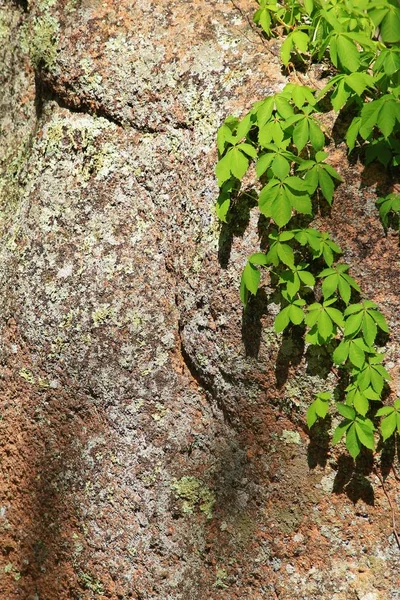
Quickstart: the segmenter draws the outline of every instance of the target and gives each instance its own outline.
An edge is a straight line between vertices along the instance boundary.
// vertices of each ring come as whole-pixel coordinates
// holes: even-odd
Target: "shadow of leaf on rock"
[[[288,378],[290,368],[298,366],[301,362],[303,358],[305,345],[304,340],[304,327],[300,326],[292,326],[284,331],[280,348],[277,355],[275,371],[277,388],[281,388],[285,384]]]
[[[229,222],[223,223],[220,231],[218,257],[219,263],[222,268],[226,269],[229,263],[232,246],[234,237],[243,237],[244,233],[249,225],[251,209],[257,204],[257,195],[255,191],[239,193],[236,198],[232,199],[232,203],[229,215]]]
[[[331,446],[331,437],[330,433],[331,425],[331,418],[329,415],[324,419],[320,419],[314,424],[310,430],[304,424],[304,429],[308,432],[309,438],[309,444],[307,450],[307,459],[309,468],[313,469],[318,466],[325,467],[327,463]]]
[[[263,330],[262,316],[269,314],[268,307],[270,303],[275,303],[279,301],[278,297],[278,293],[272,295],[268,295],[265,290],[261,288],[258,291],[256,296],[252,296],[246,308],[243,312],[242,321],[242,327],[241,334],[247,357],[258,358]]]
[[[361,499],[366,505],[374,506],[374,492],[373,487],[367,476],[372,473],[373,467],[373,457],[370,451],[364,450],[355,461],[348,455],[340,455],[338,462],[338,468],[333,487],[333,493],[338,494],[344,494],[355,504]]]
[[[314,376],[318,376],[322,379],[326,379],[331,372],[333,365],[332,354],[329,349],[324,346],[318,346],[310,345],[307,349],[305,357],[307,365],[307,374]]]

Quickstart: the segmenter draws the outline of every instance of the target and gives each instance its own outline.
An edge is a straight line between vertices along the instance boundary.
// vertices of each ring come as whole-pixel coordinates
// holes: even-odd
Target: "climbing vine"
[[[307,411],[307,424],[310,429],[318,419],[326,417],[333,397],[341,399],[334,404],[342,419],[332,435],[334,445],[345,436],[347,449],[353,458],[357,457],[363,446],[374,451],[377,420],[382,417],[379,428],[383,441],[400,430],[400,399],[375,411],[373,403],[381,401],[389,374],[383,365],[385,355],[378,351],[376,340],[379,332],[390,333],[385,318],[375,303],[365,298],[359,285],[349,273],[349,266],[340,261],[342,250],[327,233],[309,226],[321,205],[332,204],[336,187],[343,181],[329,161],[329,155],[325,150],[328,134],[322,124],[321,115],[333,109],[347,118],[348,126],[345,138],[349,153],[357,149],[367,165],[378,160],[389,172],[400,165],[400,10],[397,0],[290,0],[284,1],[258,0],[259,7],[254,16],[255,23],[262,28],[266,36],[284,38],[279,55],[286,68],[300,63],[307,67],[313,61],[325,62],[334,74],[322,90],[290,83],[281,91],[255,104],[243,118],[228,117],[219,129],[217,139],[219,158],[216,169],[220,193],[215,207],[221,222],[231,222],[231,210],[251,163],[255,163],[255,176],[258,183],[258,209],[268,222],[269,230],[267,250],[250,255],[244,269],[240,286],[240,295],[244,308],[260,286],[261,268],[268,269],[272,281],[280,292],[281,308],[273,323],[277,334],[294,326],[303,328],[306,344],[326,347],[341,375],[341,382],[334,395],[329,392],[319,393]],[[376,201],[385,228],[397,219],[400,212],[400,194],[393,193]]]

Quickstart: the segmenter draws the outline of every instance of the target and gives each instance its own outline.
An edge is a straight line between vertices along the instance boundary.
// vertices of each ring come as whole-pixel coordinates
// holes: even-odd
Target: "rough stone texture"
[[[83,600],[92,599],[193,600],[278,599],[289,600],[399,600],[399,552],[392,532],[390,507],[367,455],[354,466],[341,447],[332,451],[325,431],[308,438],[304,424],[305,409],[315,390],[334,384],[334,375],[324,372],[321,357],[305,354],[300,341],[273,334],[273,307],[268,282],[244,318],[236,289],[246,255],[258,247],[257,214],[242,211],[243,228],[221,230],[212,212],[217,191],[214,176],[216,127],[229,112],[243,113],[252,103],[284,85],[274,45],[266,45],[249,23],[255,5],[250,0],[210,1],[53,0],[0,2],[0,13],[1,96],[0,199],[0,337],[1,451],[0,512],[1,538],[0,587],[2,600]],[[384,236],[374,206],[375,188],[382,183],[381,173],[347,164],[340,144],[333,160],[349,183],[338,191],[332,213],[318,220],[341,244],[368,297],[378,302],[393,328],[387,348],[393,393],[398,387],[399,277],[396,235]],[[400,497],[394,476],[387,473],[386,490],[398,510]]]

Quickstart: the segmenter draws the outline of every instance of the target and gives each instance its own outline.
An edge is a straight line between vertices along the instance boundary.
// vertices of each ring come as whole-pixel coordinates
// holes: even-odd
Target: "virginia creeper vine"
[[[332,204],[336,187],[343,181],[331,164],[325,148],[327,135],[318,117],[329,110],[353,115],[345,136],[349,152],[357,148],[367,164],[378,160],[389,172],[400,165],[400,10],[397,0],[290,0],[284,1],[258,0],[259,7],[253,18],[268,37],[284,37],[280,52],[283,65],[288,66],[293,62],[330,61],[330,67],[335,73],[321,91],[306,86],[289,83],[282,91],[256,103],[242,119],[229,116],[219,129],[217,139],[219,158],[216,170],[220,192],[216,207],[218,218],[225,223],[232,219],[230,210],[252,161],[259,182],[258,209],[270,224],[269,245],[266,251],[251,254],[244,269],[240,287],[240,297],[245,308],[259,287],[261,275],[259,267],[267,268],[280,291],[281,307],[274,324],[277,334],[293,326],[303,327],[307,344],[326,346],[347,384],[344,392],[337,388],[341,401],[334,404],[343,419],[333,433],[333,444],[345,436],[347,449],[353,458],[357,457],[363,446],[374,451],[377,417],[382,417],[379,430],[383,440],[400,431],[400,399],[375,411],[372,403],[381,401],[386,382],[391,378],[383,365],[384,355],[378,351],[376,341],[379,332],[390,333],[385,318],[375,303],[365,298],[358,284],[349,273],[349,265],[340,262],[341,249],[328,234],[308,225],[322,203]],[[332,393],[324,392],[317,395],[307,412],[307,423],[310,429],[319,418],[326,418],[332,398]],[[376,201],[384,227],[389,226],[393,217],[400,213],[400,194],[393,193]]]

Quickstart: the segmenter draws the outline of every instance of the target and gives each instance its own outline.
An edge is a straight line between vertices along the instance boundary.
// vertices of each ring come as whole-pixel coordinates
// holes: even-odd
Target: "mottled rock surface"
[[[390,506],[367,455],[355,467],[342,446],[332,451],[326,431],[320,430],[309,440],[303,420],[312,393],[335,383],[320,357],[305,354],[301,341],[273,334],[274,307],[268,282],[244,318],[238,295],[238,282],[247,254],[259,248],[256,212],[242,208],[237,229],[221,229],[212,211],[217,192],[214,176],[216,128],[228,113],[242,114],[255,101],[285,85],[274,44],[266,44],[250,23],[255,4],[250,1],[147,0],[0,0],[0,400],[0,528],[0,596],[2,600],[87,600],[91,599],[180,600],[400,600],[399,551],[392,531]],[[399,385],[399,280],[398,243],[394,232],[384,236],[374,205],[376,186],[385,184],[380,173],[347,163],[343,147],[332,143],[333,162],[348,181],[338,190],[333,211],[318,221],[336,237],[368,297],[378,302],[393,328],[387,348],[393,393]],[[385,488],[398,514],[400,493],[393,475],[387,473]]]

